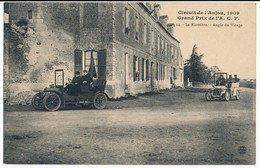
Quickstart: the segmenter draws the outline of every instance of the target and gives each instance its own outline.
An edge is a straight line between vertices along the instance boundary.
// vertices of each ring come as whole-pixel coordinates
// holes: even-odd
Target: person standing
[[[237,79],[237,75],[234,75],[235,80],[234,78],[236,84],[238,82],[241,80],[238,78]]]

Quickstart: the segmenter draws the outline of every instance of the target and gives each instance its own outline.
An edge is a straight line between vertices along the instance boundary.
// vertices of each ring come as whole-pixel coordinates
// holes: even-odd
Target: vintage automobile
[[[213,88],[207,90],[206,94],[205,92],[205,97],[207,101],[209,101],[215,99],[221,99],[227,101],[228,101],[232,98],[236,98],[234,99],[239,100],[240,91],[239,90],[239,82],[229,79],[227,79],[227,73],[223,73],[219,72],[214,74],[214,83],[212,86]]]
[[[31,104],[36,110],[45,109],[49,111],[55,111],[62,107],[62,108],[66,108],[67,105],[79,105],[86,106],[92,104],[97,109],[102,109],[106,107],[107,103],[108,96],[107,95],[104,91],[106,85],[106,81],[97,79],[98,80],[93,81],[93,84],[89,85],[90,84],[83,84],[79,86],[79,92],[76,96],[71,89],[71,88],[75,87],[71,81],[70,79],[69,82],[64,88],[64,70],[62,69],[57,69],[59,70],[55,70],[55,84],[49,88],[45,88],[43,91],[39,91],[38,93],[33,96]]]

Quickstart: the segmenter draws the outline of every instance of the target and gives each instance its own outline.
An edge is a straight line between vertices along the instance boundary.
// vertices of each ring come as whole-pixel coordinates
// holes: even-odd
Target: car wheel
[[[224,96],[225,100],[225,101],[229,101],[230,99],[230,95],[229,91],[226,91]]]
[[[48,94],[44,97],[43,102],[44,108],[49,111],[55,111],[59,109],[61,104],[61,100],[59,96],[60,95],[58,95],[55,93],[52,93]]]
[[[236,98],[236,100],[239,100],[240,93],[237,89]]]
[[[101,109],[105,108],[105,107],[107,103],[107,96],[103,93],[98,93],[94,96],[93,103],[93,104],[96,109]]]
[[[34,109],[39,110],[44,109],[42,95],[41,93],[38,93],[34,95],[32,99],[31,104],[34,108]]]
[[[208,90],[205,95],[206,100],[209,101],[212,99],[212,96],[210,92]]]

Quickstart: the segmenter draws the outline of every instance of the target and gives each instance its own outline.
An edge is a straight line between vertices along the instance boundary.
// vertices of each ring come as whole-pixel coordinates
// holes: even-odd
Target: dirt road
[[[252,89],[245,88],[241,90],[241,100],[228,102],[222,101],[205,101],[203,90],[195,89],[162,91],[161,93],[139,96],[130,100],[111,101],[105,110],[82,109],[70,110],[63,110],[56,112],[34,111],[18,111],[6,110],[4,114],[4,163],[17,164],[90,164],[130,164],[134,165],[139,164],[174,165],[187,164],[191,165],[202,164],[255,164],[256,147],[255,143],[256,133],[255,109],[256,91]]]

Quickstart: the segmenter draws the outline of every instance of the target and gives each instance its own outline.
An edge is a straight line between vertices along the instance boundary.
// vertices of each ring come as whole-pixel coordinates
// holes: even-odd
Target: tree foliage
[[[198,56],[197,47],[195,44],[193,47],[192,53],[189,60],[188,59],[189,65],[190,66],[186,66],[184,70],[185,79],[190,78],[188,79],[192,82],[200,82],[207,83],[209,82],[211,77],[211,73],[207,66],[202,62],[203,54],[199,55]]]

